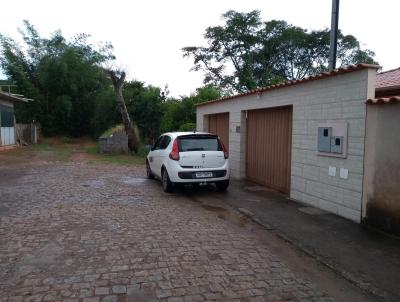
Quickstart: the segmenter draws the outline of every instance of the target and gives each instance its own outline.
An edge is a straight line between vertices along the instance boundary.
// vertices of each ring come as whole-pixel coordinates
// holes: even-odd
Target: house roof
[[[396,103],[400,103],[400,96],[391,96],[387,97],[381,97],[372,99],[368,99],[366,102],[366,104],[379,104]]]
[[[4,91],[0,91],[0,100],[4,100],[14,102],[28,102],[30,99],[25,98],[21,95],[14,94],[5,92]]]
[[[376,79],[376,90],[391,89],[396,88],[400,88],[400,68],[396,68],[398,69],[394,69],[383,72],[377,74]]]
[[[294,80],[285,82],[278,84],[252,90],[243,93],[225,97],[218,99],[209,101],[202,103],[197,104],[196,106],[203,106],[212,103],[220,102],[244,96],[256,94],[285,87],[301,84],[312,81],[322,79],[352,72],[368,68],[373,68],[378,69],[381,67],[377,65],[367,64],[360,64],[356,65],[352,65],[344,67],[339,68],[329,72],[324,72],[320,74],[313,76],[307,77],[303,79],[299,80]]]

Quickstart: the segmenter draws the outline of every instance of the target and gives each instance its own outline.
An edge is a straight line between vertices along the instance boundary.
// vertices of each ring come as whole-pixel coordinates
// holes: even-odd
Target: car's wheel
[[[219,191],[226,191],[227,187],[228,189],[229,184],[229,180],[224,180],[226,181],[222,181],[216,182],[216,186]]]
[[[154,174],[152,172],[148,161],[146,161],[146,170],[147,178],[150,179],[154,179]]]
[[[166,192],[171,193],[173,190],[173,184],[170,180],[168,173],[166,169],[163,169],[162,172],[162,185],[164,192]]]

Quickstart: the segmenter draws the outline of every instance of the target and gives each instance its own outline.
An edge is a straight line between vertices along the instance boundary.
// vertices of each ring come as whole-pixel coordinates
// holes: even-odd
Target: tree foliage
[[[16,115],[18,122],[29,122],[35,120],[40,122],[45,135],[55,135],[78,136],[88,135],[97,137],[107,129],[121,122],[121,107],[114,91],[110,73],[102,67],[103,63],[115,59],[112,53],[113,47],[109,44],[101,44],[97,47],[89,43],[89,35],[81,34],[68,41],[62,36],[61,31],[56,31],[48,38],[42,38],[32,24],[25,20],[24,27],[20,32],[23,40],[22,46],[10,38],[0,34],[0,66],[7,79],[6,84],[15,84],[17,89],[13,91],[35,100],[25,104],[16,104]],[[209,86],[199,89],[191,95],[176,99],[168,98],[168,85],[162,92],[160,88],[134,80],[125,82],[122,97],[125,101],[128,117],[133,121],[139,130],[143,143],[152,143],[162,131],[185,130],[191,130],[195,128],[195,104],[204,101],[220,97],[221,93],[216,89]]]
[[[327,70],[329,54],[329,29],[308,31],[280,20],[274,20],[265,22],[261,20],[259,11],[255,10],[248,13],[242,13],[231,10],[223,14],[224,25],[208,27],[204,35],[207,42],[207,46],[191,46],[183,48],[184,57],[191,57],[195,61],[192,70],[197,71],[201,70],[205,74],[204,83],[213,85],[229,92],[243,92],[257,87],[264,86],[287,80],[301,79]],[[374,63],[374,53],[369,50],[363,50],[358,40],[353,35],[344,35],[339,31],[338,38],[338,66],[360,63]]]
[[[128,111],[133,118],[140,132],[140,135],[145,143],[152,143],[155,138],[160,134],[160,124],[163,116],[162,107],[163,97],[160,88],[149,85],[147,87],[143,82],[137,81],[133,81],[125,84],[124,94]]]
[[[113,59],[111,44],[103,44],[96,48],[88,42],[89,35],[79,34],[68,42],[59,31],[54,32],[50,38],[42,38],[30,22],[24,21],[24,28],[20,30],[24,45],[20,45],[11,38],[1,35],[0,40],[1,47],[0,66],[5,74],[17,87],[17,91],[36,101],[21,105],[16,108],[18,119],[23,122],[28,122],[33,119],[41,122],[45,134],[51,135],[58,134],[75,136],[80,135],[88,135],[93,133],[93,117],[96,110],[96,101],[99,95],[104,95],[110,87],[110,83],[100,65],[109,59]]]
[[[164,114],[160,127],[161,127],[161,132],[174,131],[180,130],[183,131],[193,130],[195,127],[196,118],[195,105],[199,103],[211,100],[220,98],[222,94],[220,90],[214,87],[210,86],[206,86],[197,89],[196,92],[188,96],[181,97],[180,99],[169,99],[165,101],[162,105],[162,109]]]

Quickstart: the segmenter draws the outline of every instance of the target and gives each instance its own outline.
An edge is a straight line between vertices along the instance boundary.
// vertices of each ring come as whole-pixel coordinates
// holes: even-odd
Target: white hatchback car
[[[146,163],[147,171],[147,177],[151,179],[155,177],[161,179],[164,192],[171,192],[176,184],[200,184],[215,183],[217,188],[221,191],[225,191],[229,184],[229,179],[230,175],[229,166],[228,152],[219,137],[210,133],[198,132],[169,132],[161,135],[151,149],[147,157]]]

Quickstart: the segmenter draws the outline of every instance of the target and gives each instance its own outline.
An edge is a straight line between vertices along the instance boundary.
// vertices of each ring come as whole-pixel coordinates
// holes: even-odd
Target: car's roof
[[[162,134],[165,135],[169,135],[175,137],[187,135],[212,135],[211,133],[203,132],[198,132],[188,131],[186,132],[169,132]]]

